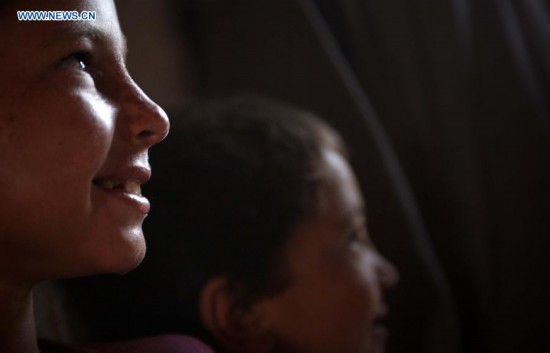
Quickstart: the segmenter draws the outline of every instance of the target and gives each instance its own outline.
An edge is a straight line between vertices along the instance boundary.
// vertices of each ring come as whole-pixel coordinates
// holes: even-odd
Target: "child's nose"
[[[399,281],[399,275],[398,271],[394,265],[392,264],[385,258],[379,254],[378,259],[377,271],[378,279],[383,290],[387,290],[397,285]]]
[[[130,79],[126,88],[127,90],[123,100],[121,110],[127,123],[129,138],[139,145],[148,148],[164,139],[169,131],[169,121],[167,116],[163,109],[154,102]]]

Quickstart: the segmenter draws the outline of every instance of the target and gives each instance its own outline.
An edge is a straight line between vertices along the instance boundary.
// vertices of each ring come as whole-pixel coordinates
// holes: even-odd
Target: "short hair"
[[[324,150],[331,149],[346,157],[345,145],[334,130],[312,114],[286,104],[253,97],[238,97],[194,106],[176,120],[172,116],[172,130],[165,142],[151,150],[154,177],[147,186],[146,195],[151,199],[153,209],[144,226],[149,251],[142,265],[114,285],[121,296],[123,305],[135,305],[130,311],[139,317],[132,319],[126,314],[122,325],[107,327],[117,323],[112,319],[101,324],[116,338],[127,336],[153,334],[169,331],[180,331],[204,338],[208,336],[200,322],[197,306],[201,289],[212,278],[219,275],[226,277],[233,295],[240,305],[246,305],[258,299],[277,294],[291,282],[284,264],[284,250],[293,229],[317,213],[319,186],[325,173]],[[113,293],[105,292],[105,302],[113,301]],[[124,288],[124,283],[133,283],[135,290]]]

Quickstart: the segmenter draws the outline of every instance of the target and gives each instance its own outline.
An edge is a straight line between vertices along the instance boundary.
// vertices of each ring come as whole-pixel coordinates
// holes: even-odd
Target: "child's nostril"
[[[153,132],[149,130],[145,130],[138,133],[137,138],[140,139],[145,139],[150,137],[154,135],[154,132]]]

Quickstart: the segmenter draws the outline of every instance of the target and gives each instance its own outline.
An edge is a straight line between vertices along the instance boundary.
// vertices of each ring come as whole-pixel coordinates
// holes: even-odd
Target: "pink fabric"
[[[77,345],[61,345],[50,342],[40,342],[41,352],[44,353],[215,353],[207,345],[192,337],[174,334],[163,335],[138,339],[134,340],[110,343],[100,343]]]

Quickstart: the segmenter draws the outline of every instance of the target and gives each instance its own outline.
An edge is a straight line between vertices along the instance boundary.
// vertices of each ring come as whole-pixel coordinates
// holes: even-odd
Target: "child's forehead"
[[[87,40],[91,42],[104,43],[120,47],[125,53],[126,43],[120,29],[114,4],[111,0],[92,0],[75,2],[54,0],[44,1],[25,1],[20,4],[14,0],[0,9],[0,49],[5,53],[14,52],[12,54],[21,56],[28,51],[33,51],[33,55],[40,55],[42,51],[54,46],[69,45],[78,41]],[[96,19],[89,21],[19,21],[17,11],[95,11]]]

